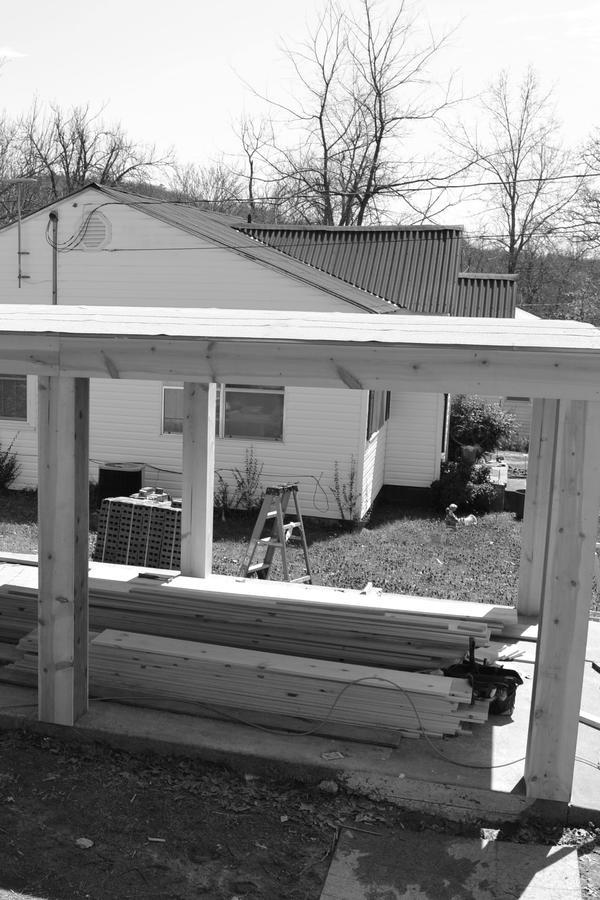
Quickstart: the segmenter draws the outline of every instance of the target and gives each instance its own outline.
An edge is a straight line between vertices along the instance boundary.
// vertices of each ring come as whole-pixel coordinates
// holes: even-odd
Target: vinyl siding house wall
[[[56,302],[65,305],[91,304],[125,306],[244,308],[250,318],[254,309],[357,312],[398,315],[407,313],[386,300],[262,244],[232,226],[240,221],[140,198],[122,191],[91,186],[23,220],[21,229],[22,277],[19,288],[16,224],[0,231],[0,299],[7,303],[53,303],[53,265],[56,269]],[[333,518],[341,517],[334,490],[336,473],[341,484],[349,485],[354,473],[354,489],[360,499],[354,515],[364,516],[384,484],[426,488],[439,473],[444,398],[409,394],[390,397],[389,419],[368,435],[369,392],[345,389],[341,381],[339,391],[286,387],[284,395],[283,433],[278,441],[251,437],[217,437],[216,469],[231,485],[233,468],[244,469],[246,454],[251,450],[263,469],[263,484],[299,481],[303,514]],[[181,490],[181,434],[163,432],[163,384],[114,379],[91,381],[90,457],[92,478],[103,464],[135,462],[144,465],[143,483],[158,485],[175,494]],[[12,440],[22,466],[15,489],[37,486],[36,378],[28,378],[27,422],[0,417],[0,445],[5,448]],[[58,214],[57,252],[53,249],[50,211]]]

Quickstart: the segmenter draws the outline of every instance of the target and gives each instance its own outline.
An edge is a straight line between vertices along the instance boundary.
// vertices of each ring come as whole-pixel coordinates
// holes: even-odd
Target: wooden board
[[[514,609],[387,595],[338,590],[307,585],[296,585],[252,580],[213,576],[203,579],[176,577],[166,582],[143,579],[128,567],[92,563],[90,567],[90,621],[92,629],[118,628],[182,639],[369,665],[418,670],[442,668],[465,657],[470,636],[489,660],[494,658],[489,635],[515,617]],[[28,566],[0,567],[0,640],[16,640],[35,625],[36,570]],[[464,608],[471,617],[458,618]],[[98,576],[106,571],[111,580]]]
[[[360,739],[371,740],[378,734],[416,737],[423,733],[433,736],[458,734],[487,720],[488,703],[480,701],[471,704],[472,694],[468,681],[436,675],[377,669],[261,652],[235,650],[231,648],[111,630],[107,630],[90,638],[90,674],[92,695],[136,701],[182,704],[197,714],[227,716],[230,709],[233,715],[276,716],[298,721],[294,730],[306,729],[307,724],[325,734],[353,734]],[[35,629],[19,641],[20,659],[0,671],[0,679],[32,681],[37,670],[37,633]]]

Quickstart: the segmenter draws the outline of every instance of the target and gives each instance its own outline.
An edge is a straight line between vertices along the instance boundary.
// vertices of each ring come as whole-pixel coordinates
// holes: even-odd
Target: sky
[[[133,140],[173,149],[180,161],[207,164],[238,148],[232,128],[242,113],[256,113],[257,103],[248,84],[270,97],[279,96],[289,82],[282,45],[295,46],[303,37],[322,0],[162,0],[108,0],[83,5],[79,0],[60,0],[54,3],[35,1],[5,4],[0,22],[0,53],[7,61],[0,73],[0,108],[14,116],[29,109],[34,99],[66,106],[89,103],[92,109],[104,108],[104,120],[122,123]],[[452,75],[466,97],[479,94],[503,68],[519,78],[529,64],[535,68],[543,85],[554,89],[557,117],[563,122],[567,141],[577,146],[600,120],[596,99],[600,76],[600,3],[596,0],[439,0],[412,0],[412,7],[436,35],[454,29],[445,50],[436,58],[435,75],[442,83]],[[397,11],[400,0],[377,0],[384,14]]]

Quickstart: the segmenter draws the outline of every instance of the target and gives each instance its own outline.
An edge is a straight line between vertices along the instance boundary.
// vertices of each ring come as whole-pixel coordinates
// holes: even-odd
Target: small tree
[[[16,453],[12,450],[15,438],[13,439],[5,450],[0,445],[0,489],[6,489],[14,482],[20,473],[21,467]]]
[[[471,396],[459,395],[452,399],[449,427],[450,451],[451,458],[460,459],[463,455],[463,448],[468,447],[476,448],[476,457],[491,452],[502,444],[506,444],[515,436],[516,424],[514,417],[503,409],[499,403],[487,400],[475,395]]]

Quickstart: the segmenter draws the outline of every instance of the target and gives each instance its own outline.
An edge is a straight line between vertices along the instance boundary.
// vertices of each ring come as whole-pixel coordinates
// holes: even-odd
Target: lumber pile
[[[468,648],[469,638],[473,638],[481,656],[494,660],[489,644],[491,634],[516,621],[516,610],[505,607],[351,590],[219,576],[200,579],[143,571],[141,576],[132,567],[92,563],[90,569],[90,628],[94,630],[117,629],[234,647],[395,669],[420,670],[440,669],[463,658]],[[15,642],[36,625],[37,571],[33,566],[0,565],[0,642]]]
[[[161,700],[185,704],[185,709],[211,715],[243,714],[246,721],[277,722],[282,715],[291,729],[372,741],[374,733],[394,744],[400,736],[417,737],[423,734],[437,737],[467,733],[468,725],[487,721],[488,701],[472,701],[471,685],[464,679],[354,665],[214,645],[107,629],[90,639],[90,691],[92,695],[134,699],[138,703],[157,706]],[[18,641],[21,659],[5,667],[7,675],[33,682],[37,674],[37,636],[35,631]]]

